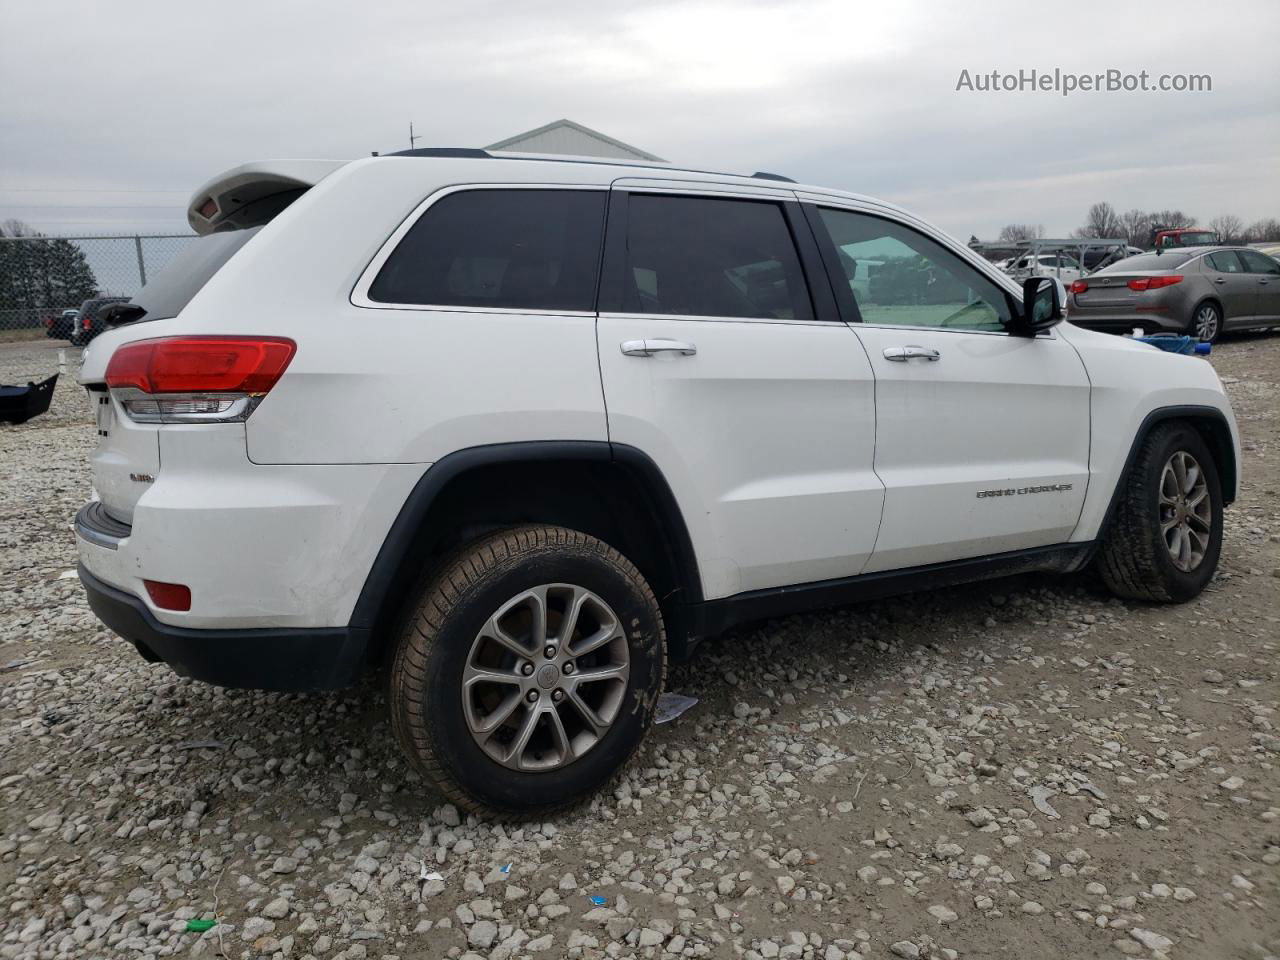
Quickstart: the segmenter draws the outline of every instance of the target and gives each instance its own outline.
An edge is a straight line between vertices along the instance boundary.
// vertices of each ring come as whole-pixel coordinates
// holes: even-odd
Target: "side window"
[[[1280,275],[1280,264],[1270,257],[1252,250],[1241,250],[1236,252],[1244,262],[1247,272],[1257,274]]]
[[[1206,255],[1206,259],[1213,270],[1224,273],[1238,273],[1243,272],[1243,267],[1236,255],[1230,251],[1220,251]]]
[[[427,208],[386,261],[369,290],[370,300],[385,303],[548,310],[593,311],[606,192],[583,190],[476,189],[449,194]]]
[[[1010,320],[1009,300],[1002,288],[936,242],[900,224],[874,216],[843,210],[824,208],[819,212],[834,244],[863,322],[870,324],[934,327],[984,331],[1004,331]]]
[[[636,193],[629,196],[627,211],[627,255],[622,287],[622,308],[624,312],[670,315],[812,320],[814,315],[795,245],[781,207],[774,202]]]

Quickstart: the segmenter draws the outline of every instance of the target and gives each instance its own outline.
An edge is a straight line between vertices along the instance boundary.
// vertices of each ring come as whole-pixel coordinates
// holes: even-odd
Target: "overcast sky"
[[[1280,3],[1270,0],[1122,2],[992,3],[808,0],[786,3],[585,3],[580,0],[323,2],[319,0],[115,1],[0,0],[0,220],[16,216],[51,234],[186,230],[184,208],[191,191],[209,176],[246,160],[285,156],[350,158],[405,147],[410,119],[427,145],[483,145],[564,116],[681,164],[744,172],[761,169],[896,201],[959,236],[990,238],[1007,222],[1042,223],[1052,236],[1079,227],[1089,203],[1106,199],[1119,209],[1181,207],[1204,221],[1226,212],[1248,221],[1280,214]],[[955,91],[962,71],[1020,70],[1092,72],[1210,73],[1211,93],[990,93]]]

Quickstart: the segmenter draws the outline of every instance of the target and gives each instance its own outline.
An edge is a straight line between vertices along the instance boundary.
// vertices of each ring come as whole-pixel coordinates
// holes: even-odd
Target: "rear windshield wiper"
[[[101,312],[101,317],[108,326],[117,326],[135,322],[145,316],[147,312],[145,308],[137,304],[129,303],[108,305]]]

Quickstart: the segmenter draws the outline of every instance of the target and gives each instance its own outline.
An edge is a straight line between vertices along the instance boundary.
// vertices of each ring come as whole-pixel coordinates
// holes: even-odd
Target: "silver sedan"
[[[1280,262],[1254,249],[1242,247],[1199,247],[1165,250],[1160,253],[1146,253],[1121,260],[1070,284],[1069,321],[1083,327],[1120,333],[1139,328],[1147,333],[1160,332],[1184,333],[1212,343],[1224,331],[1264,328],[1280,324]]]

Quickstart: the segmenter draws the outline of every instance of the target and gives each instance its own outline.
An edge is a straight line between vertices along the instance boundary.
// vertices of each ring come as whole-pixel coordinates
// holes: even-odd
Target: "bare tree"
[[[1152,212],[1153,225],[1161,229],[1176,229],[1193,227],[1197,225],[1197,219],[1193,216],[1185,213],[1179,209],[1168,209]]]
[[[14,238],[43,236],[39,232],[23,221],[10,218],[0,224],[0,238],[7,237]]]
[[[1207,226],[1218,234],[1223,243],[1238,243],[1243,239],[1244,231],[1244,225],[1242,219],[1233,215],[1227,214],[1213,218]]]
[[[1280,242],[1280,220],[1273,218],[1265,218],[1251,223],[1244,231],[1243,239],[1247,242]]]
[[[1152,215],[1144,211],[1134,208],[1121,215],[1120,220],[1122,225],[1121,232],[1130,246],[1143,247],[1150,242],[1152,230]]]
[[[1084,225],[1075,231],[1076,237],[1111,238],[1116,238],[1124,235],[1124,226],[1119,216],[1113,207],[1107,202],[1103,201],[1094,204],[1089,208]]]
[[[1042,224],[1008,224],[1002,228],[998,236],[998,241],[1002,243],[1016,243],[1044,237],[1045,231]]]

